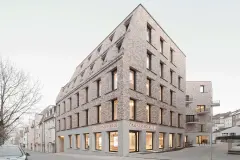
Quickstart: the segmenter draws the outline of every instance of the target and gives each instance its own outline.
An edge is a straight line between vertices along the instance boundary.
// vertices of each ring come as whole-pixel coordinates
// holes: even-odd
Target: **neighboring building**
[[[28,138],[28,150],[34,151],[34,140],[35,134],[34,136],[35,132],[35,120],[33,120],[30,125],[29,129]]]
[[[186,136],[185,141],[186,141],[194,145],[196,144],[209,143],[210,143],[211,129],[212,129],[211,122],[211,118],[212,114],[211,107],[220,105],[220,102],[213,102],[212,97],[212,83],[209,81],[187,81],[186,86],[186,95],[187,93],[186,102]]]
[[[111,155],[127,156],[131,152],[144,152],[150,150],[156,151],[169,150],[184,147],[185,119],[185,85],[186,79],[185,56],[178,47],[141,4],[136,9],[119,24],[97,47],[77,68],[70,81],[61,90],[57,98],[56,138],[57,152],[100,154],[107,154],[111,151]]]
[[[233,122],[233,126],[240,126],[240,110],[236,110],[236,111],[232,113],[232,117],[233,121],[232,124]]]
[[[231,113],[230,115],[229,115],[225,117],[224,118],[224,128],[228,128],[233,127],[233,121]]]
[[[44,116],[43,122],[44,130],[43,129],[44,136],[43,140],[44,148],[43,152],[50,153],[55,153],[55,120],[56,106],[49,106]]]
[[[28,137],[29,131],[29,127],[25,127],[24,130],[23,137],[23,141],[22,142],[23,148],[29,149],[28,148]]]

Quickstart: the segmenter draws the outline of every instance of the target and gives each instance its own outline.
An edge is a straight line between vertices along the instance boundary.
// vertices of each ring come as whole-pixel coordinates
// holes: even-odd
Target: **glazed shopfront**
[[[167,126],[162,126],[144,123],[135,122],[131,121],[120,121],[83,128],[79,128],[63,132],[58,132],[57,135],[62,141],[62,137],[66,137],[63,143],[58,140],[57,152],[63,151],[62,148],[64,148],[64,152],[73,153],[78,153],[85,152],[97,154],[109,154],[107,153],[115,154],[121,156],[126,156],[134,152],[162,151],[180,147],[183,147],[184,129],[175,128],[171,128]]]

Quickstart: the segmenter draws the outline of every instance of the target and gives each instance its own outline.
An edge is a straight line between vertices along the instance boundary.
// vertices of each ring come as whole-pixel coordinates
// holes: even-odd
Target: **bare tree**
[[[4,61],[0,56],[0,145],[4,143],[8,136],[11,132],[18,124],[19,118],[23,116],[27,111],[35,106],[39,102],[41,98],[40,89],[40,83],[37,81],[35,82],[30,79],[29,75],[25,73],[21,70],[17,69],[10,61],[6,60]]]

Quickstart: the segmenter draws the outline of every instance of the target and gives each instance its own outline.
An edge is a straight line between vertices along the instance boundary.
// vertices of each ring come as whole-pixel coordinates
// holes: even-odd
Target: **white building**
[[[231,113],[230,115],[225,117],[224,120],[224,128],[228,128],[233,126],[233,119]]]

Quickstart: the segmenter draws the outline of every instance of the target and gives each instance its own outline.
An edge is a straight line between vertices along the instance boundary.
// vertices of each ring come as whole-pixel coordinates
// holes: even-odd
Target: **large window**
[[[139,150],[139,132],[134,131],[130,131],[129,134],[129,152],[138,152]]]
[[[194,115],[186,115],[186,122],[194,122],[195,120]]]
[[[151,79],[147,78],[146,87],[146,94],[149,96],[151,96]]]
[[[77,105],[78,108],[79,106],[79,93],[76,93]]]
[[[173,111],[170,111],[170,126],[174,125],[172,124],[173,120]]]
[[[148,150],[152,150],[153,148],[153,133],[151,132],[146,132],[146,149]]]
[[[147,122],[151,122],[151,107],[148,103],[146,106],[147,118]]]
[[[170,50],[170,62],[174,63],[173,62],[173,59],[174,51],[171,47]]]
[[[76,113],[77,125],[78,128],[79,126],[79,113]]]
[[[160,85],[159,96],[160,101],[163,101],[163,87],[164,86]]]
[[[161,37],[160,39],[160,53],[164,54],[163,53],[163,51],[164,47],[163,49],[164,45],[164,41]]]
[[[205,92],[205,88],[204,85],[200,85],[200,93],[204,93]]]
[[[100,97],[101,95],[101,87],[102,89],[101,84],[101,80],[98,80],[97,83],[97,97]]]
[[[96,146],[96,150],[102,150],[102,137],[101,133],[97,133],[96,132],[95,137],[96,143],[95,141]]]
[[[159,113],[159,123],[162,124],[163,120],[163,110],[164,109],[160,108]]]
[[[117,74],[117,70],[114,70],[112,73],[112,90],[116,90],[117,88],[118,79]]]
[[[151,70],[151,54],[149,53],[147,53],[146,66],[147,69]]]
[[[72,148],[72,135],[68,135],[69,139],[69,148]]]
[[[72,116],[69,116],[69,128],[72,129]]]
[[[87,132],[85,135],[84,133],[85,145],[85,149],[89,149],[90,140],[89,135]]]
[[[112,152],[118,152],[118,132],[109,132],[109,151]]]
[[[206,109],[205,105],[197,105],[196,112],[197,110],[197,114],[198,113],[206,111]]]
[[[170,70],[170,83],[173,84],[173,70]]]
[[[164,147],[164,133],[159,133],[159,149],[163,149]]]
[[[150,25],[147,25],[147,40],[150,44],[151,42],[152,37],[151,39],[152,34],[151,36],[152,32],[152,29]]]
[[[170,105],[173,105],[173,93],[174,93],[171,89],[170,91]]]
[[[129,104],[130,108],[130,115],[129,119],[134,120],[135,120],[135,100],[131,99],[130,100]]]
[[[117,112],[118,108],[117,110],[118,106],[118,100],[116,99],[117,100],[113,100],[112,103],[112,120],[117,120]]]
[[[173,134],[169,134],[169,148],[173,148]]]
[[[79,149],[80,149],[80,135],[78,134],[76,134],[76,148]]]
[[[177,134],[177,147],[181,147],[181,134]]]
[[[101,123],[101,106],[98,106],[97,109],[97,123]]]
[[[130,88],[134,90],[136,89],[136,77],[135,79],[136,75],[136,74],[134,70],[130,70]]]
[[[72,110],[72,98],[70,96],[69,100],[70,110]]]
[[[88,103],[88,87],[86,87],[85,90],[85,102]]]
[[[164,78],[164,63],[162,62],[160,62],[160,77],[163,78]]]

